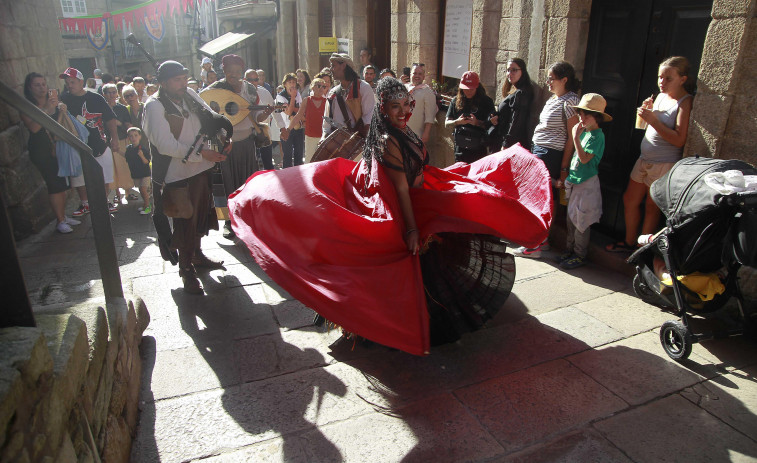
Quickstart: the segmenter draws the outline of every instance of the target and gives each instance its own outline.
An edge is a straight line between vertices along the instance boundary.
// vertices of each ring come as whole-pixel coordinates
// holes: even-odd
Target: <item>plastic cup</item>
[[[637,129],[642,130],[646,130],[649,124],[645,121],[637,114],[636,118],[635,127]]]

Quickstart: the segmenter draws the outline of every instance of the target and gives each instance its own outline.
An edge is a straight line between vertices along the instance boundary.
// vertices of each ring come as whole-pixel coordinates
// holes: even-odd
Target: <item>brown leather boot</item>
[[[180,268],[179,273],[180,277],[182,278],[184,291],[190,294],[194,294],[199,295],[204,293],[203,289],[198,279],[194,268],[190,266],[191,267],[185,268]]]
[[[208,257],[200,250],[196,250],[191,262],[195,268],[219,269],[224,269],[223,260],[212,259]]]

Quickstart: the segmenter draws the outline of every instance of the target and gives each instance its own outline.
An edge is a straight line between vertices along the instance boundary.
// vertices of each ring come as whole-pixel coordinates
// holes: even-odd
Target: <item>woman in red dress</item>
[[[515,147],[486,157],[471,164],[458,163],[444,170],[429,166],[425,145],[406,125],[414,103],[401,81],[386,77],[377,84],[377,100],[362,162],[335,159],[282,170],[255,173],[228,201],[233,228],[265,272],[294,297],[346,331],[416,355],[428,354],[431,344],[455,340],[463,333],[481,327],[504,303],[514,280],[514,264],[499,238],[522,245],[537,244],[546,237],[552,217],[549,175],[541,162],[523,148]]]

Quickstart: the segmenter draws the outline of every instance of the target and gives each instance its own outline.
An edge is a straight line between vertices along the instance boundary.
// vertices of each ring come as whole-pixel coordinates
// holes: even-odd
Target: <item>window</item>
[[[86,5],[85,0],[60,0],[64,17],[73,17],[86,15],[87,13]]]

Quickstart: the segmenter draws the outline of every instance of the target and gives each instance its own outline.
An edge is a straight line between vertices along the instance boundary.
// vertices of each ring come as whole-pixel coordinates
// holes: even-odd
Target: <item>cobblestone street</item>
[[[262,272],[243,245],[223,239],[218,231],[202,241],[207,255],[224,259],[226,269],[202,275],[206,296],[185,295],[176,268],[161,260],[151,219],[137,214],[137,202],[124,206],[112,217],[124,291],[144,299],[151,319],[141,345],[143,372],[138,433],[132,451],[133,462],[349,461],[412,462],[504,461],[541,462],[757,461],[757,345],[742,337],[696,344],[689,360],[679,364],[668,359],[659,343],[658,327],[673,316],[634,297],[629,276],[593,264],[568,273],[557,268],[552,251],[541,260],[516,259],[516,284],[507,304],[485,329],[463,337],[459,342],[434,348],[428,357],[416,357],[370,343],[346,341],[335,331],[312,327],[313,312],[292,299]],[[61,235],[49,228],[17,245],[33,306],[98,299],[102,293],[89,218],[71,234]]]

